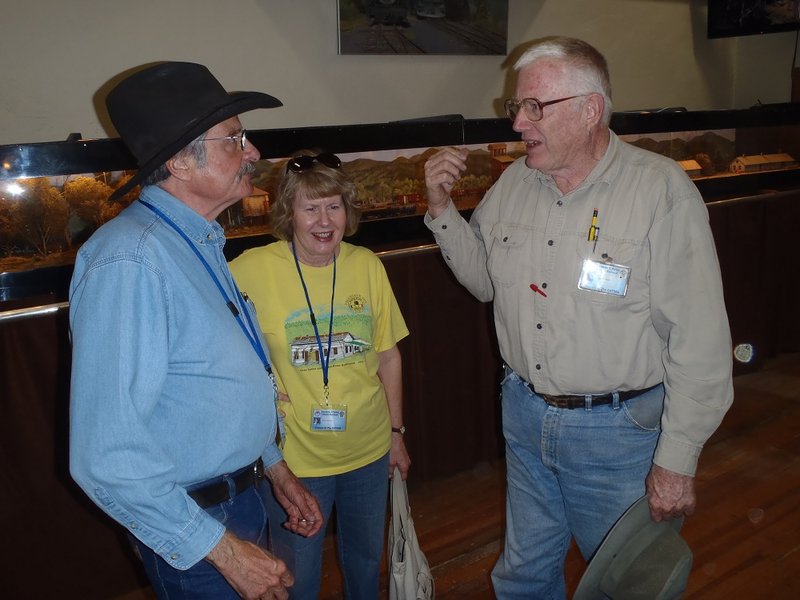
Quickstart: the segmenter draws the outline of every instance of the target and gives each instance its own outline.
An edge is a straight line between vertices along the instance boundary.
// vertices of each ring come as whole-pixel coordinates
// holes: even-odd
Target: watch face
[[[752,361],[755,353],[754,348],[751,344],[747,343],[743,343],[735,346],[733,352],[735,358],[738,362],[743,363],[748,363]]]

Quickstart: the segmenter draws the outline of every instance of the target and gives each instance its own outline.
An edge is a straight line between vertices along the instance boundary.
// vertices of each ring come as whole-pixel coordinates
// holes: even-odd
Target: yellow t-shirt
[[[279,389],[290,397],[290,403],[279,403],[285,414],[286,439],[283,453],[288,465],[296,475],[304,477],[328,476],[347,472],[377,460],[389,450],[391,441],[388,407],[384,389],[378,377],[379,353],[394,346],[409,333],[382,264],[371,250],[342,242],[337,259],[328,383],[330,408],[346,406],[346,427],[344,431],[314,431],[311,424],[313,408],[325,405],[322,365],[319,360],[319,348],[303,288],[289,244],[282,241],[248,250],[229,264],[239,287],[255,303],[260,327],[267,342]],[[316,320],[323,352],[327,354],[333,284],[333,265],[314,267],[301,264],[301,269]]]

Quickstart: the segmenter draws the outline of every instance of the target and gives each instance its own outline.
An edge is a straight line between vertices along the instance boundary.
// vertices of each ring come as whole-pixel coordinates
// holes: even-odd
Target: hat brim
[[[108,200],[116,200],[130,191],[173,156],[204,132],[229,118],[242,113],[261,108],[273,108],[282,106],[282,102],[273,96],[259,92],[231,92],[226,103],[216,108],[204,117],[196,121],[186,128],[179,137],[166,145],[152,157],[139,167],[134,176],[112,193]]]
[[[592,600],[603,599],[607,597],[600,589],[601,582],[614,559],[632,538],[646,528],[671,528],[679,532],[683,522],[682,518],[656,522],[651,519],[650,514],[648,499],[645,495],[628,508],[611,529],[590,561],[573,596],[573,600]]]

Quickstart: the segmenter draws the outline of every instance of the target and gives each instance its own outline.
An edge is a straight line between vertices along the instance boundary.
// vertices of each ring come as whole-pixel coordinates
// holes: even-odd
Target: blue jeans
[[[333,506],[336,506],[336,535],[338,555],[343,572],[344,596],[350,600],[376,600],[379,596],[379,575],[384,543],[388,494],[389,454],[361,468],[334,476],[300,478],[304,485],[318,499],[325,523],[316,535],[306,538],[291,532],[281,525],[288,519],[285,511],[272,497],[268,498],[269,528],[273,552],[287,563],[295,578],[295,585],[289,589],[290,598],[300,600],[315,600],[319,597],[324,536]]]
[[[583,556],[588,560],[609,530],[626,509],[645,493],[645,479],[650,469],[659,434],[664,394],[663,385],[623,403],[595,406],[590,409],[560,409],[549,406],[512,372],[502,382],[502,416],[506,447],[507,482],[505,547],[491,575],[497,599],[519,599],[553,600],[565,598],[564,561],[573,535]]]
[[[145,571],[159,600],[240,600],[239,596],[214,566],[203,559],[189,569],[184,571],[173,568],[151,549],[136,539],[132,539],[135,548],[141,557]],[[266,549],[267,545],[266,527],[267,523],[266,498],[270,495],[266,483],[263,479],[259,484],[243,492],[231,500],[206,508],[206,512],[219,521],[230,531],[240,538],[256,544]]]

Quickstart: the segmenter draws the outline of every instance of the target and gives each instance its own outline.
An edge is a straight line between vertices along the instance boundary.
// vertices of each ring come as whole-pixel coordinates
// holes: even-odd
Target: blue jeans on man
[[[588,561],[608,531],[629,506],[645,493],[645,479],[650,469],[659,433],[664,394],[662,385],[624,402],[574,409],[562,409],[549,406],[513,372],[502,382],[502,416],[506,447],[507,482],[505,547],[492,573],[493,586],[498,599],[564,600],[566,594],[564,563],[572,537]]]
[[[205,560],[201,560],[186,571],[176,569],[140,541],[133,539],[133,543],[141,558],[146,573],[159,600],[239,600],[240,596],[228,583],[215,567]],[[271,495],[265,480],[261,480],[258,484],[244,491],[227,501],[204,509],[207,513],[218,520],[230,531],[239,537],[267,550],[267,521],[266,498]],[[225,476],[218,479],[225,480]]]

